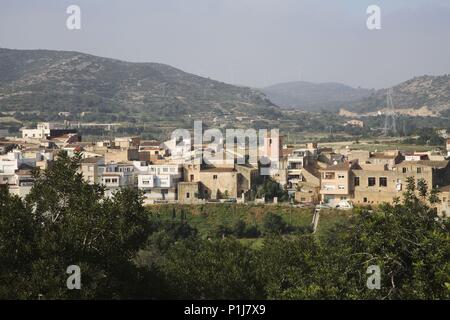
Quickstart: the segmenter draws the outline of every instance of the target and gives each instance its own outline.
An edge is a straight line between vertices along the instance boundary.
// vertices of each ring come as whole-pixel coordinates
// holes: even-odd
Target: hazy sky
[[[281,82],[300,80],[315,82],[340,82],[355,86],[374,88],[386,87],[419,75],[450,73],[450,0],[158,0],[0,0],[0,47],[23,49],[44,49],[73,50],[130,61],[166,63],[192,73],[231,83],[259,87]],[[80,5],[82,12],[82,30],[70,31],[66,28],[66,8],[72,4]],[[380,5],[382,12],[382,30],[369,31],[366,26],[366,10],[369,4]]]

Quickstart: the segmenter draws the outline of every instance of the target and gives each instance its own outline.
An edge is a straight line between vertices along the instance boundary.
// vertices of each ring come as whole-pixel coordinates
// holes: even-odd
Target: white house
[[[138,188],[144,191],[145,203],[150,204],[159,201],[172,201],[176,200],[176,188],[178,183],[182,178],[182,166],[175,164],[166,164],[142,166],[142,163],[134,162],[136,168],[137,166],[139,173],[137,176]]]
[[[25,158],[20,150],[14,150],[4,155],[0,156],[0,172],[5,173],[13,173],[18,170],[21,165],[25,164],[32,167],[36,167],[36,160],[41,160],[39,151],[34,158]]]
[[[111,196],[119,189],[125,187],[129,187],[134,186],[135,182],[134,168],[133,164],[125,163],[107,163],[109,164],[98,165],[98,174],[100,182],[106,187],[105,195]]]
[[[50,123],[38,123],[37,128],[35,129],[22,129],[22,138],[27,139],[25,138],[32,139],[43,139],[48,136],[50,135],[50,130],[55,128],[55,125]]]

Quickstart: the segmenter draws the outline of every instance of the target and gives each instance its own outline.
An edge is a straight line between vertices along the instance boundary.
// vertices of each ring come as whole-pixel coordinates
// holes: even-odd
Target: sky
[[[339,82],[356,87],[385,88],[419,75],[436,75],[450,73],[450,0],[26,0],[0,0],[0,47],[15,49],[44,49],[77,51],[134,62],[158,62],[168,64],[188,72],[230,83],[255,87],[263,87],[277,83],[302,80],[312,82]],[[68,15],[65,11],[69,5],[78,5],[81,9],[81,30],[70,30],[65,26]],[[366,23],[368,16],[366,10],[369,5],[378,5],[381,10],[381,30],[368,30]]]

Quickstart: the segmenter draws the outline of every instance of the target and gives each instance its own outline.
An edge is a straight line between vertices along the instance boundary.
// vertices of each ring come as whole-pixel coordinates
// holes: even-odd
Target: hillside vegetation
[[[162,119],[169,118],[174,120],[191,115],[202,116],[206,114],[219,115],[224,113],[249,115],[269,113],[276,108],[263,94],[255,90],[231,85],[187,73],[167,65],[155,63],[132,63],[75,52],[40,50],[20,50],[0,49],[0,112],[22,111],[49,114],[60,112],[107,114],[117,114],[127,116],[145,115],[149,118]]]

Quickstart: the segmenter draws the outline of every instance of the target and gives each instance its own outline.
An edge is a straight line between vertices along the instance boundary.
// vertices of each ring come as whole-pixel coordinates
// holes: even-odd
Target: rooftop
[[[234,172],[236,171],[233,166],[229,168],[227,167],[213,167],[209,168],[206,168],[201,170],[200,172],[230,172]]]
[[[327,167],[326,169],[322,169],[323,172],[323,170],[330,171],[345,171],[349,170],[352,165],[352,163],[347,161],[339,163]]]
[[[103,158],[101,157],[89,157],[91,158],[86,158],[81,160],[81,163],[96,163],[101,159]]]
[[[399,164],[400,165],[406,165],[411,164],[416,165],[420,165],[437,168],[444,168],[448,166],[449,162],[448,160],[439,161],[427,160],[420,160],[418,161],[404,161]]]

